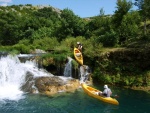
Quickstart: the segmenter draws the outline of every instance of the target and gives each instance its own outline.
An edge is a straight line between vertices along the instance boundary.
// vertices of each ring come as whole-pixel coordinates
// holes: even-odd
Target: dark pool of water
[[[79,89],[73,93],[61,93],[53,97],[49,97],[44,95],[38,94],[24,94],[25,98],[17,101],[9,101],[11,100],[0,101],[0,113],[150,113],[150,94],[146,93],[142,91],[134,91],[129,89],[125,89],[116,87],[112,87],[113,94],[117,94],[119,97],[116,99],[118,100],[120,104],[118,106],[105,103],[98,100],[87,95],[82,89],[82,88]],[[93,86],[97,88],[103,88],[98,86]]]

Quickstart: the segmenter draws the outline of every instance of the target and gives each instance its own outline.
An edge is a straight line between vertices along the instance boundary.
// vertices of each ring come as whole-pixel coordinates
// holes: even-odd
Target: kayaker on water
[[[83,48],[82,44],[79,42],[77,42],[77,47],[80,51],[81,52],[82,52],[82,48]]]
[[[103,92],[99,92],[99,95],[104,95],[102,96],[110,97],[112,93],[110,87],[109,89],[107,85],[104,85],[104,91]]]

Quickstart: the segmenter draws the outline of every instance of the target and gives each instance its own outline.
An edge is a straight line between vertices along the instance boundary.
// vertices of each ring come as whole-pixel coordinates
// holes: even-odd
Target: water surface
[[[116,99],[118,100],[120,104],[118,106],[105,103],[89,96],[82,90],[82,88],[79,89],[73,93],[61,93],[56,95],[52,97],[44,96],[46,95],[36,94],[24,94],[24,98],[17,101],[13,100],[6,100],[0,101],[0,113],[149,113],[150,109],[150,95],[142,91],[135,91],[128,89],[124,89],[116,87],[114,87],[110,89],[112,89],[113,93],[118,95],[120,96]],[[102,88],[99,86],[93,86],[97,88]]]

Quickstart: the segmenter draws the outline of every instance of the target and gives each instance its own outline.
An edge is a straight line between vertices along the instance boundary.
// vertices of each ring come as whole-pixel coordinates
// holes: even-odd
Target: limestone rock
[[[53,95],[57,93],[62,91],[65,92],[70,92],[74,91],[79,88],[80,84],[79,80],[72,78],[71,79],[69,78],[70,79],[65,78],[65,80],[57,76],[52,76],[54,77],[41,77],[36,79],[35,81],[35,85],[40,93],[43,93],[49,95]]]

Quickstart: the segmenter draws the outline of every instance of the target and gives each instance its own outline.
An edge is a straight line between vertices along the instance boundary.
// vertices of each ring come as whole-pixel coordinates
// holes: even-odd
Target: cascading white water
[[[89,76],[90,73],[88,72],[89,70],[88,71],[89,67],[87,66],[80,66],[80,83],[85,82],[88,80]]]
[[[17,57],[7,56],[8,57],[4,57],[0,58],[0,101],[3,100],[7,99],[10,100],[18,100],[22,98],[23,98],[23,93],[20,89],[20,88],[25,81],[26,74],[27,72],[31,72],[34,76],[34,77],[45,76],[53,76],[52,74],[48,73],[47,73],[43,70],[39,70],[33,61],[28,61],[25,63],[21,63]]]
[[[72,60],[74,60],[70,57],[68,57],[68,61],[65,67],[64,72],[64,76],[67,77],[72,77]]]
[[[80,83],[85,82],[88,80],[90,72],[89,74],[89,67],[85,65],[83,66],[84,65],[80,66],[79,73],[80,79]],[[64,76],[67,77],[72,77],[72,60],[74,60],[70,57],[68,57],[68,62],[66,64],[64,71]]]

